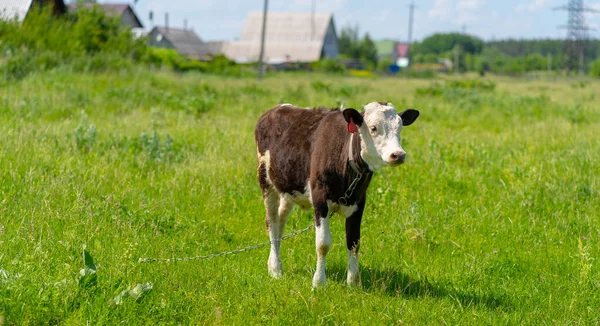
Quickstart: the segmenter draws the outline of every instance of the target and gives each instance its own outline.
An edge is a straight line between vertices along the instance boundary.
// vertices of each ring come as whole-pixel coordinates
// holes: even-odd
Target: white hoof
[[[347,274],[347,284],[350,286],[360,286],[360,278],[358,273],[353,273],[349,271]]]
[[[326,277],[324,273],[315,273],[312,283],[313,288],[321,287],[325,285],[326,281]]]
[[[281,261],[274,259],[269,259],[268,263],[268,267],[269,275],[274,278],[277,279],[281,278],[283,275],[283,273]]]

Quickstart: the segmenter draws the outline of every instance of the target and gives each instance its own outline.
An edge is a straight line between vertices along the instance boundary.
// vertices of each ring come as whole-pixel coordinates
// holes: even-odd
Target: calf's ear
[[[347,123],[350,123],[352,118],[352,120],[356,125],[360,127],[363,123],[364,119],[361,113],[354,109],[350,108],[346,109],[344,109],[342,113]]]
[[[398,115],[402,118],[403,126],[407,126],[412,124],[419,116],[419,111],[412,109],[408,109],[403,111]]]

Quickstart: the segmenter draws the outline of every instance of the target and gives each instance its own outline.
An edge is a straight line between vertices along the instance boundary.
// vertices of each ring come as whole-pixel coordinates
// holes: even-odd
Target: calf
[[[374,171],[385,166],[396,166],[404,163],[407,154],[400,145],[400,132],[402,127],[412,124],[420,114],[411,108],[398,114],[392,103],[374,102],[365,106],[363,114],[353,109],[303,109],[287,104],[279,105],[263,114],[258,121],[255,131],[258,161],[258,177],[266,210],[266,227],[272,243],[268,263],[268,269],[271,276],[277,278],[282,276],[282,267],[280,257],[280,238],[284,233],[285,224],[294,205],[297,204],[306,209],[313,205],[316,228],[317,265],[313,280],[313,287],[325,284],[325,259],[332,242],[329,226],[329,217],[335,212],[346,218],[346,243],[348,251],[347,284],[359,284],[358,259],[361,220],[365,206],[367,189]]]

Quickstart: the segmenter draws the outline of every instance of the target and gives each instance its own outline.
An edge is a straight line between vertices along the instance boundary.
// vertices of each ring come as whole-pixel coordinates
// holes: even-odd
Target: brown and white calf
[[[374,102],[365,106],[363,114],[351,109],[304,109],[287,104],[279,105],[263,114],[258,121],[255,131],[258,160],[258,177],[266,209],[266,225],[272,243],[268,263],[269,274],[276,278],[282,276],[279,239],[284,233],[285,224],[294,205],[297,204],[306,209],[313,205],[316,228],[317,264],[312,286],[319,286],[325,283],[325,259],[332,242],[329,226],[329,218],[334,211],[346,218],[346,243],[348,251],[347,284],[359,284],[358,259],[361,220],[365,206],[367,189],[374,171],[385,166],[396,166],[405,162],[406,154],[400,144],[400,132],[402,127],[412,124],[420,114],[417,110],[409,109],[398,113],[392,103]]]

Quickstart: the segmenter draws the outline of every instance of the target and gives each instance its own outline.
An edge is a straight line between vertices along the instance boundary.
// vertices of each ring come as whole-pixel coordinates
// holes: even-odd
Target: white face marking
[[[392,165],[396,165],[404,161],[393,159],[406,154],[400,144],[400,134],[402,127],[402,120],[391,103],[384,105],[377,102],[372,102],[365,106],[364,115],[364,122],[359,129],[361,137],[361,156],[372,170],[378,169],[384,166]]]
[[[287,103],[283,103],[285,104],[280,104],[280,106],[292,106],[294,105]]]

